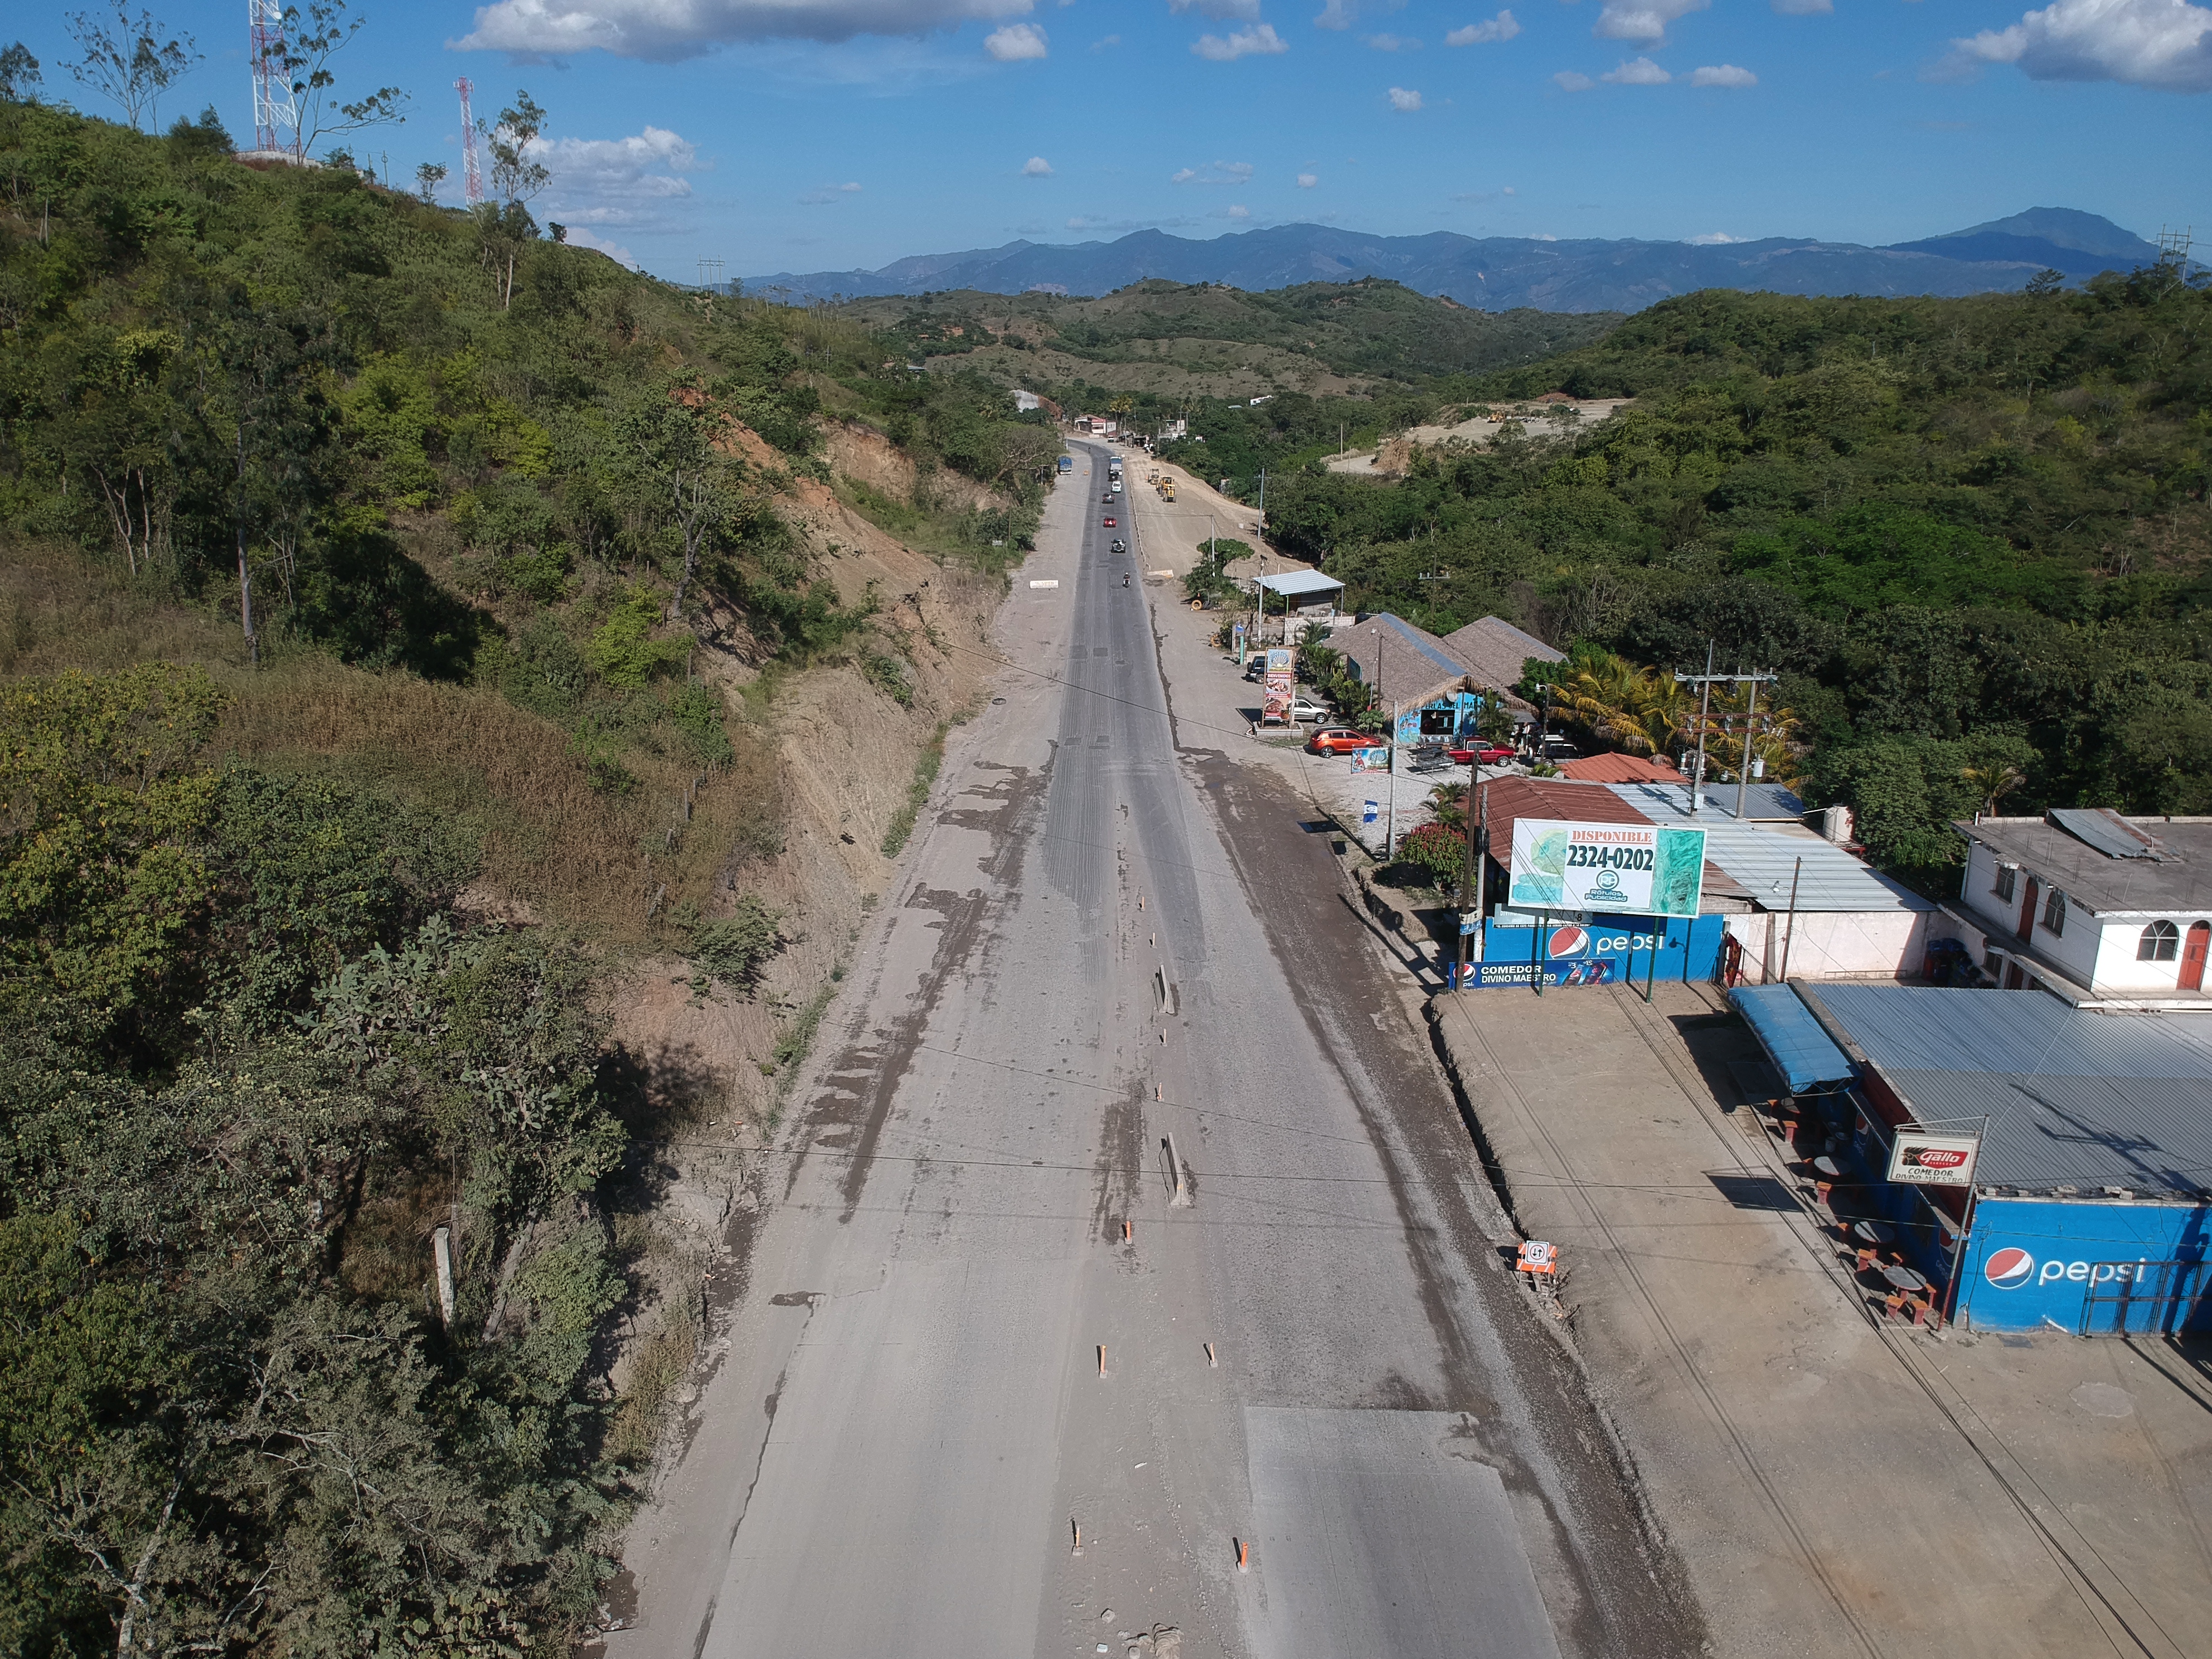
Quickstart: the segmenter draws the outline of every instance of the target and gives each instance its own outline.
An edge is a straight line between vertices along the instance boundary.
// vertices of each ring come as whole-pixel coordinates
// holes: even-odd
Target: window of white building
[[[2050,893],[2045,905],[2042,921],[2046,930],[2057,936],[2063,936],[2067,908],[2065,895],[2054,888]]]
[[[2171,962],[2176,960],[2179,950],[2179,934],[2177,926],[2172,921],[2160,920],[2151,922],[2143,928],[2138,943],[2137,960],[2144,962]]]

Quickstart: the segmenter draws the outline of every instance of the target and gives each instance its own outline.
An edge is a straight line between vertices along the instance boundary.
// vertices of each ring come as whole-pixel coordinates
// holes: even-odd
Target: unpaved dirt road
[[[1125,1654],[1135,1638],[1173,1627],[1183,1654],[1342,1659],[1689,1654],[1700,1642],[1668,1560],[1653,1554],[1576,1379],[1499,1255],[1504,1234],[1465,1130],[1328,849],[1278,776],[1234,764],[1206,728],[1175,725],[1141,579],[1145,550],[1114,556],[1103,523],[1104,450],[1081,445],[1000,620],[1001,702],[960,732],[915,847],[823,1034],[823,1060],[764,1168],[762,1208],[684,1448],[629,1540],[635,1625],[607,1640],[612,1659]]]

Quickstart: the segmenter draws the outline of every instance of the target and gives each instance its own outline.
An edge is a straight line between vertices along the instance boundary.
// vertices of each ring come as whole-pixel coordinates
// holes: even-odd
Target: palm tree
[[[1971,763],[1961,769],[1960,776],[1974,792],[1982,803],[1979,811],[1982,816],[1996,816],[2000,799],[2026,783],[2025,775],[2018,768],[2001,762],[1990,761],[1979,763]]]

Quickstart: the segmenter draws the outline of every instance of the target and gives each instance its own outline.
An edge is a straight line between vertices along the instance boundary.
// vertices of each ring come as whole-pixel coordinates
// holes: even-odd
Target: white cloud
[[[639,263],[629,249],[623,245],[599,237],[586,228],[571,226],[567,232],[569,244],[598,251],[633,271],[639,269]]]
[[[1210,61],[1229,62],[1248,55],[1274,55],[1287,52],[1287,46],[1270,24],[1262,22],[1255,28],[1234,32],[1225,38],[1205,34],[1190,48],[1194,53]]]
[[[565,200],[571,196],[615,193],[665,198],[689,196],[691,185],[680,175],[697,168],[696,148],[675,132],[647,125],[639,135],[612,140],[560,139],[538,142],[530,146],[531,158],[546,166],[554,175],[556,194]]]
[[[1212,21],[1258,21],[1261,15],[1261,0],[1170,0],[1170,10],[1178,15],[1194,11]]]
[[[561,57],[595,49],[623,57],[671,61],[697,56],[725,43],[788,38],[836,43],[864,35],[916,36],[973,21],[995,21],[1030,13],[1035,0],[497,0],[476,10],[474,31],[453,45],[456,49],[499,51],[525,58]]]
[[[1469,24],[1449,32],[1444,38],[1447,46],[1458,47],[1510,40],[1521,33],[1521,26],[1509,9],[1502,9],[1495,17],[1482,22]]]
[[[1121,39],[1118,33],[1113,33],[1102,38],[1091,44],[1088,50],[1095,52],[1120,46]]]
[[[1787,15],[1811,15],[1832,14],[1833,9],[1832,0],[1771,0],[1771,8],[1778,14]]]
[[[1625,61],[1614,70],[1602,74],[1599,78],[1608,83],[1627,85],[1658,85],[1668,83],[1673,76],[1647,57],[1639,57],[1632,60]]]
[[[1590,77],[1579,72],[1569,70],[1556,73],[1553,77],[1556,84],[1564,91],[1574,93],[1590,89],[1595,83]]]
[[[1423,106],[1422,95],[1419,91],[1393,87],[1388,90],[1388,97],[1393,109],[1401,112],[1413,112],[1419,111]]]
[[[1053,176],[1054,170],[1047,160],[1040,156],[1033,156],[1027,161],[1020,170],[1023,177],[1042,178]]]
[[[1697,67],[1686,77],[1688,84],[1694,87],[1743,88],[1758,85],[1758,77],[1751,71],[1732,64]]]
[[[1170,183],[1176,185],[1241,185],[1249,180],[1256,170],[1254,164],[1247,162],[1231,162],[1216,160],[1200,167],[1183,167],[1170,176]]]
[[[2212,92],[2212,10],[2179,0],[2056,0],[2056,4],[2026,14],[2017,24],[1954,42],[1965,59],[2014,64],[2031,78],[2045,81],[2114,81],[2156,89],[2186,93]]]
[[[1721,232],[1714,232],[1686,239],[1692,246],[1719,246],[1733,244],[1747,240]]]
[[[1231,220],[1245,220],[1250,218],[1250,212],[1248,207],[1237,204],[1231,204],[1226,210],[1226,217]]]
[[[1385,33],[1364,37],[1364,44],[1375,50],[1392,52],[1422,49],[1421,40]]]
[[[1324,9],[1313,18],[1314,27],[1340,31],[1347,29],[1363,15],[1387,14],[1402,9],[1407,0],[1325,0]]]
[[[795,199],[801,205],[818,205],[834,203],[843,197],[861,192],[863,187],[859,182],[848,182],[844,184],[824,185]]]
[[[1320,183],[1317,175],[1311,173],[1303,173],[1297,175],[1296,182],[1298,187],[1304,189],[1313,189]]]
[[[674,131],[647,125],[639,135],[612,140],[568,138],[533,143],[528,153],[553,173],[549,216],[570,224],[598,224],[633,228],[665,226],[668,222],[658,207],[690,196],[693,189],[685,173],[701,170],[696,147]]]
[[[1708,9],[1711,0],[1607,0],[1592,32],[1600,38],[1632,40],[1653,46],[1664,45],[1668,25],[1690,13]]]
[[[983,43],[985,51],[1000,63],[1046,58],[1048,54],[1047,37],[1042,27],[1028,22],[1015,22],[999,28],[987,36]]]

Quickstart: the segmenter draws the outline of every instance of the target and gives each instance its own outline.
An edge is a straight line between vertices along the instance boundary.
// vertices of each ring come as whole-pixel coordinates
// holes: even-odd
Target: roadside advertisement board
[[[1654,825],[1519,819],[1513,825],[1509,903],[1522,910],[1586,911],[1620,915],[1695,916],[1699,906],[1705,854],[1705,830]]]
[[[1896,1130],[1886,1178],[1892,1182],[1927,1186],[1971,1187],[1980,1138],[1972,1134],[1938,1133],[1908,1127]]]
[[[2051,1326],[2072,1334],[2089,1325],[2094,1331],[2200,1331],[2212,1327],[2212,1296],[2202,1293],[2206,1208],[2197,1203],[2076,1201],[1984,1196],[1978,1200],[1959,1289],[1958,1323],[1968,1329],[2028,1331]],[[2197,1293],[2166,1301],[2176,1288],[2195,1289]]]
[[[1267,647],[1261,724],[1292,724],[1293,683],[1293,652],[1286,647]]]
[[[1650,920],[1632,915],[1601,915],[1559,921],[1545,929],[1492,921],[1480,930],[1480,956],[1470,967],[1468,984],[1479,988],[1579,986],[1704,980],[1714,975],[1726,921],[1722,915],[1661,921],[1656,927]]]

